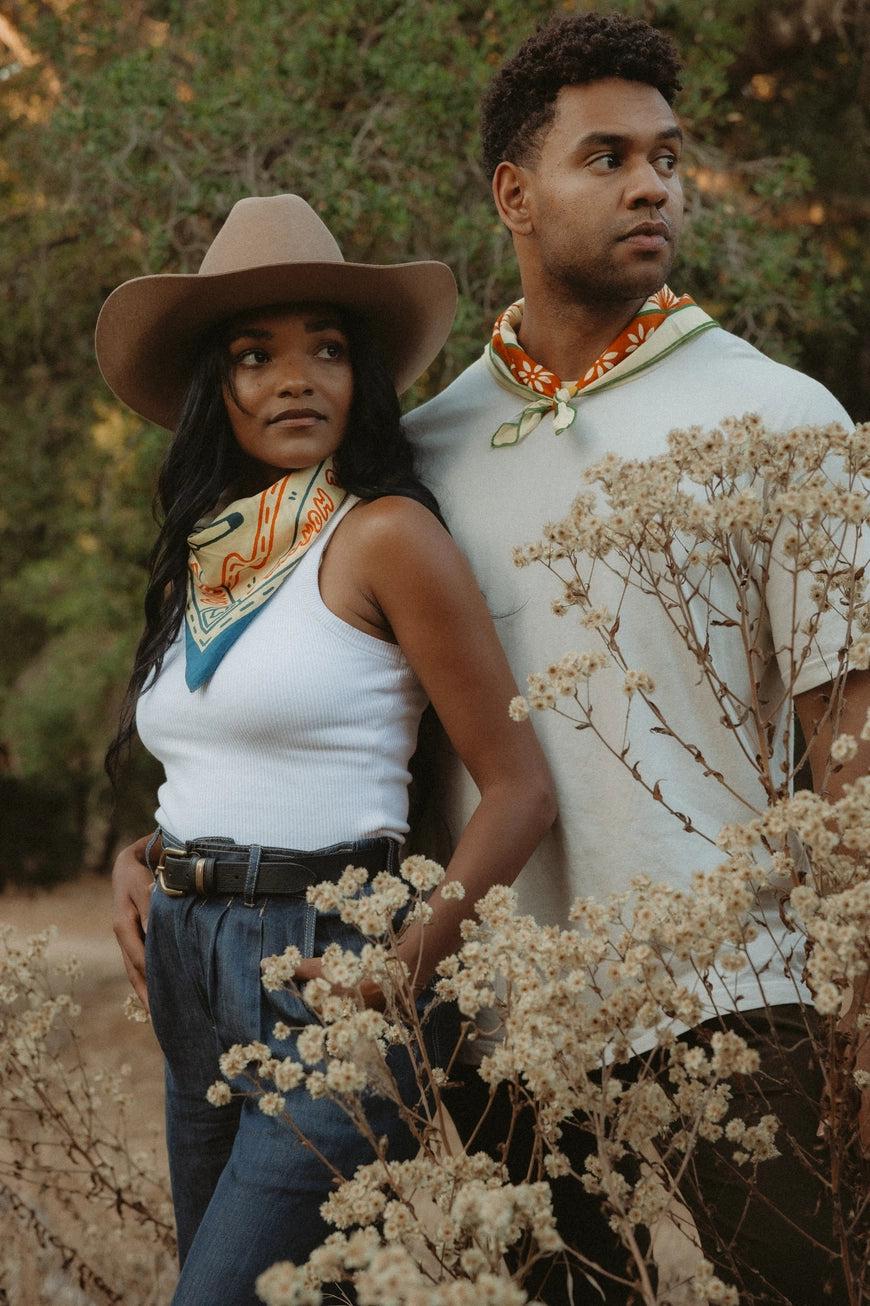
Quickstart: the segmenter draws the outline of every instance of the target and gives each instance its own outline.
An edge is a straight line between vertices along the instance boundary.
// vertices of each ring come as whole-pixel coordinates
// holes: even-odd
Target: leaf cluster
[[[75,820],[89,849],[109,846],[116,822],[136,822],[139,812],[109,818],[99,765],[138,630],[144,561],[151,538],[150,498],[165,436],[122,411],[97,374],[92,349],[93,324],[106,293],[127,277],[195,269],[231,205],[243,195],[298,191],[323,214],[350,260],[388,261],[440,257],[454,269],[461,290],[456,329],[445,351],[408,398],[413,405],[439,389],[477,354],[494,316],[519,290],[510,244],[495,215],[478,158],[477,104],[494,68],[552,10],[589,8],[576,0],[375,0],[364,6],[337,0],[127,0],[15,0],[0,30],[0,278],[4,304],[0,319],[0,466],[5,567],[0,585],[6,631],[0,654],[0,733],[9,779],[40,782],[87,814]],[[761,0],[615,0],[613,5],[671,31],[686,56],[685,90],[679,108],[689,143],[686,180],[691,222],[676,280],[722,321],[776,356],[815,371],[861,418],[870,384],[854,361],[867,328],[867,255],[860,231],[867,195],[868,16],[859,0],[789,0],[773,10]],[[831,150],[832,124],[850,149]]]

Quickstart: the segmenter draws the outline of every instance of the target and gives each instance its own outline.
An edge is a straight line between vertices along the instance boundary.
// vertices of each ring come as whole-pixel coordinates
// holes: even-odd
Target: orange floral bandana
[[[210,678],[222,658],[260,609],[292,571],[338,509],[347,493],[338,483],[331,458],[315,466],[289,473],[260,494],[228,504],[217,518],[201,526],[189,537],[188,587],[185,614],[186,636],[186,683],[193,692]]]
[[[581,380],[565,382],[530,358],[519,343],[518,336],[522,321],[524,300],[515,302],[497,319],[487,353],[488,364],[500,381],[521,394],[535,396],[514,421],[503,424],[491,439],[494,447],[517,444],[533,430],[548,412],[554,412],[554,430],[558,435],[575,421],[576,411],[570,401],[583,391],[597,390],[620,383],[704,330],[717,325],[688,295],[678,297],[665,285],[646,301],[638,314],[593,364]]]

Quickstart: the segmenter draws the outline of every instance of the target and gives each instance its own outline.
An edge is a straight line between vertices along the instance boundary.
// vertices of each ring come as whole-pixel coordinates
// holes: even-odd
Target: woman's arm
[[[465,900],[444,899],[439,889],[429,899],[434,915],[424,931],[411,930],[402,943],[402,954],[421,988],[432,976],[439,961],[459,947],[461,922],[473,914],[473,905],[493,884],[511,884],[555,818],[557,804],[548,768],[530,722],[512,722],[507,706],[518,691],[483,598],[464,556],[436,518],[419,504],[406,498],[390,497],[359,505],[346,519],[327,552],[321,574],[323,600],[345,620],[397,641],[422,683],[454,748],[480,791],[480,800],[447,866],[445,883],[459,880],[465,888]]]

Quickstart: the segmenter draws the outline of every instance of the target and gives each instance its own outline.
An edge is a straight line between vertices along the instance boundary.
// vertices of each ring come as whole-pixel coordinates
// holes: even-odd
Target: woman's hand
[[[383,1011],[386,1005],[383,991],[373,980],[365,979],[355,993],[332,984],[332,991],[339,995],[344,994],[355,997],[357,992],[367,1008]],[[309,981],[323,978],[322,958],[310,958],[302,961],[294,973],[294,979],[301,992]]]
[[[145,861],[145,851],[151,837],[149,834],[123,849],[116,859],[112,874],[112,917],[113,927],[130,981],[145,1010],[149,1011],[145,972],[145,940],[151,897],[154,887],[153,876]]]

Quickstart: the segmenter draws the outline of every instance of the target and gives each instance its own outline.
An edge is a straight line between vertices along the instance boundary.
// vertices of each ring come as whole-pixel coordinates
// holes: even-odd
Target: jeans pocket
[[[341,919],[338,911],[316,913],[313,925],[312,947],[310,955],[314,957],[322,957],[329,946],[338,945],[341,949],[359,955],[366,941],[365,937],[356,926]]]
[[[338,944],[342,949],[359,953],[365,941],[356,927],[343,921],[338,912],[319,912],[301,899],[281,902],[273,897],[264,911],[261,958],[282,954],[288,946],[296,946],[304,959],[321,958],[330,944]],[[312,1009],[306,1005],[296,985],[291,982],[276,991],[263,990],[263,1019],[268,1023],[264,1038],[270,1042],[273,1025],[280,1021],[294,1028],[313,1023],[318,1019]]]

